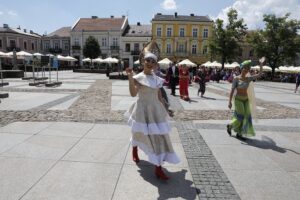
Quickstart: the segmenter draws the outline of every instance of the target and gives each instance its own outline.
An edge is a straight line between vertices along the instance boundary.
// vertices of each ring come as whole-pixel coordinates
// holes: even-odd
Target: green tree
[[[288,20],[289,13],[282,17],[276,17],[274,14],[264,15],[263,20],[265,23],[265,29],[261,30],[255,32],[249,36],[248,40],[250,44],[254,50],[257,56],[265,56],[269,65],[272,69],[272,78],[276,68],[286,63],[289,64],[293,64],[297,56],[297,52],[300,52],[300,38],[297,32],[300,28],[300,20]]]
[[[219,19],[216,20],[214,24],[214,34],[211,41],[210,42],[209,46],[210,46],[211,53],[213,53],[212,57],[217,56],[221,58],[222,68],[224,68],[224,63],[233,60],[239,54],[241,47],[240,49],[240,44],[243,40],[243,39],[246,34],[247,27],[246,26],[243,19],[238,19],[238,14],[236,10],[231,8],[227,14],[228,18],[228,23],[224,28],[223,20]]]
[[[98,42],[93,36],[89,36],[87,39],[85,44],[83,48],[83,55],[86,57],[90,57],[88,58],[94,59],[98,57],[101,53],[100,47]]]

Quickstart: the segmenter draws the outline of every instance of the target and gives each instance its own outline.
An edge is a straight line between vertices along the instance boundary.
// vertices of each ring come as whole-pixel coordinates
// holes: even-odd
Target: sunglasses
[[[145,58],[145,60],[147,63],[156,64],[157,63],[156,60],[155,60],[152,58]]]

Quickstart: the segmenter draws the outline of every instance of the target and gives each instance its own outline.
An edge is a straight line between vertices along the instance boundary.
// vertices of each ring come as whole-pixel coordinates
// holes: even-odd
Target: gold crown
[[[139,56],[140,63],[143,64],[144,62],[145,53],[148,52],[150,52],[156,55],[157,56],[157,60],[159,60],[160,50],[156,42],[152,40],[153,41],[148,42],[144,47],[141,52]]]

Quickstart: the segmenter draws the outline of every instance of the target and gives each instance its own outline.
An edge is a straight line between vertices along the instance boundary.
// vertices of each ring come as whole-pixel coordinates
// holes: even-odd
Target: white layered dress
[[[141,150],[143,150],[148,157],[149,162],[155,165],[162,165],[164,161],[175,164],[180,162],[180,159],[174,151],[169,135],[171,128],[168,122],[169,116],[163,105],[160,101],[158,97],[158,91],[160,87],[162,87],[164,80],[153,73],[152,75],[147,75],[142,72],[132,77],[141,85],[138,92],[138,98],[136,102],[132,105],[126,113],[126,116],[129,118],[128,123],[131,126],[132,132],[131,144],[134,146],[138,146]]]

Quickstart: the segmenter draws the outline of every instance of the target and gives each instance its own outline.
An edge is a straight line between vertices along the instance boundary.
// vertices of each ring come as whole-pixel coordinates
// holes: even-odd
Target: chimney
[[[9,25],[7,24],[3,24],[3,28],[9,28]]]
[[[189,15],[193,17],[195,15],[192,13]]]
[[[122,15],[122,18],[125,18],[125,15]]]
[[[177,13],[176,11],[174,15],[175,17],[176,19],[177,17]]]
[[[114,17],[112,14],[111,16],[110,16],[112,20]]]
[[[20,24],[17,29],[21,30]]]
[[[137,26],[141,26],[140,22],[137,22]]]
[[[31,29],[30,32],[30,34],[33,34],[34,33]]]
[[[97,19],[99,17],[95,16],[91,16],[92,19]]]
[[[157,13],[157,15],[163,15],[161,13]]]
[[[25,34],[27,31],[25,28],[24,30]]]

